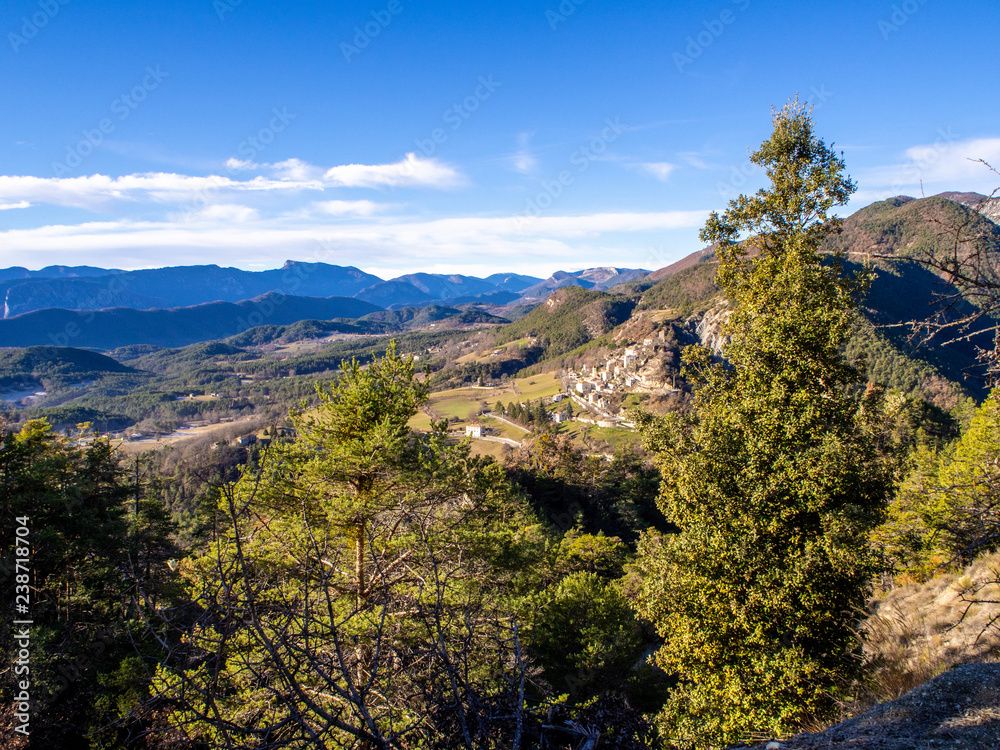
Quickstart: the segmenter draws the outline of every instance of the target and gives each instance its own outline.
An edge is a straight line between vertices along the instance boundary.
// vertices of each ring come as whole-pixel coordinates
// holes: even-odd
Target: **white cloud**
[[[33,205],[28,201],[23,200],[15,203],[0,203],[0,210],[9,210],[14,209],[27,208]]]
[[[226,163],[228,174],[199,176],[165,172],[138,173],[115,177],[99,174],[75,177],[48,177],[0,175],[0,205],[9,208],[24,207],[33,203],[95,210],[101,210],[119,202],[136,203],[146,201],[164,204],[214,201],[225,202],[226,195],[277,191],[289,194],[304,191],[322,191],[338,187],[419,187],[442,188],[456,187],[464,183],[463,176],[453,168],[435,159],[422,159],[411,153],[398,163],[379,165],[347,165],[325,170],[294,158],[271,164],[259,164],[230,158]],[[239,171],[266,171],[272,176],[258,175],[241,180],[232,176]]]
[[[414,153],[408,153],[403,160],[392,164],[372,165],[352,164],[330,168],[324,175],[325,180],[332,185],[347,187],[411,187],[418,186],[444,189],[456,187],[464,183],[462,176],[451,167],[433,158],[420,158]]]
[[[643,171],[661,181],[667,181],[672,173],[676,168],[676,165],[668,162],[649,162],[639,164],[638,167]]]
[[[248,160],[241,160],[231,157],[225,162],[225,166],[231,171],[238,171],[255,170],[259,168],[258,164]]]
[[[99,174],[70,178],[46,178],[30,176],[0,176],[0,200],[8,199],[79,208],[98,209],[119,201],[133,202],[145,199],[160,203],[181,203],[206,199],[226,191],[298,191],[308,189],[323,189],[323,184],[315,182],[296,182],[285,180],[272,180],[261,177],[241,181],[219,175],[191,176],[172,173],[142,173],[114,178]]]
[[[329,200],[331,201],[313,202],[310,207],[321,213],[335,216],[352,214],[362,216],[367,216],[377,212],[383,210],[384,206],[368,200]]]
[[[312,181],[321,179],[323,171],[322,168],[316,167],[296,158],[291,158],[281,162],[266,165],[278,179],[284,180],[303,181]]]
[[[200,209],[171,216],[175,221],[190,222],[225,222],[242,224],[259,219],[259,215],[257,209],[237,204],[214,204]]]
[[[919,196],[920,184],[933,193],[949,190],[989,192],[1000,183],[1000,177],[977,161],[982,159],[996,166],[1000,165],[1000,138],[952,139],[948,133],[943,133],[937,142],[909,147],[903,152],[904,162],[870,168],[859,173],[858,180],[864,191],[864,196],[876,199],[902,194]],[[863,195],[857,193],[853,201],[858,202]]]
[[[142,267],[212,262],[246,266],[257,261],[270,265],[287,257],[369,268],[393,268],[402,273],[435,267],[465,270],[487,268],[549,274],[558,268],[628,263],[619,246],[632,244],[644,234],[692,228],[703,223],[708,211],[601,213],[577,216],[544,216],[532,219],[505,217],[455,217],[431,220],[388,219],[335,223],[295,220],[260,220],[244,206],[213,206],[171,222],[94,222],[77,225],[57,225],[0,232],[0,265],[23,265],[26,257],[39,264],[81,262],[118,267]]]

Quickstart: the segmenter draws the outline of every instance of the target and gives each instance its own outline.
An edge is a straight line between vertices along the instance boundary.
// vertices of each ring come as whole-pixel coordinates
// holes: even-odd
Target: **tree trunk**
[[[363,521],[358,524],[356,529],[355,544],[355,568],[357,599],[357,607],[359,611],[363,605],[363,600],[366,594],[365,587],[364,555],[365,533],[365,526]]]

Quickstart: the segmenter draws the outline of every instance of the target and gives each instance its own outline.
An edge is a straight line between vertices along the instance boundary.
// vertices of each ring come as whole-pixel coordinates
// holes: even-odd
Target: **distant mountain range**
[[[251,271],[208,265],[126,271],[85,266],[51,266],[34,272],[20,267],[0,269],[0,293],[5,301],[0,325],[0,347],[46,345],[86,347],[105,350],[127,345],[148,344],[171,347],[230,337],[260,326],[287,326],[310,320],[314,333],[362,333],[414,327],[448,319],[450,326],[499,324],[503,318],[516,319],[561,288],[576,287],[595,293],[611,290],[628,295],[642,294],[638,309],[654,307],[698,311],[718,292],[713,282],[714,251],[710,246],[659,270],[601,267],[570,272],[558,271],[547,279],[512,273],[497,273],[484,278],[454,274],[411,273],[387,281],[353,267],[288,261],[279,270]],[[852,261],[877,252],[892,254],[900,248],[928,247],[939,241],[935,222],[973,210],[994,222],[1000,214],[1000,201],[975,193],[951,192],[924,199],[899,197],[867,206],[844,221],[843,233],[830,239],[830,249],[843,250]],[[926,315],[926,303],[941,291],[939,280],[924,269],[884,265],[868,298],[869,316],[878,323],[896,324]],[[266,332],[266,336],[294,336],[299,329]],[[596,328],[602,328],[619,314],[617,310]],[[381,311],[404,311],[399,315],[382,316]],[[422,315],[410,308],[429,308]]]
[[[576,272],[570,272],[558,271],[547,279],[521,290],[522,297],[528,299],[545,299],[554,290],[569,286],[575,286],[600,291],[604,291],[619,284],[641,278],[649,274],[649,270],[608,267],[599,267]]]
[[[649,274],[643,269],[597,268],[571,272],[559,271],[547,279],[512,273],[496,273],[485,279],[457,274],[414,273],[386,280],[351,267],[288,260],[280,269],[252,271],[208,265],[170,267],[129,271],[81,266],[72,267],[52,266],[34,272],[21,267],[0,269],[0,295],[3,299],[3,319],[44,309],[95,310],[122,307],[140,310],[181,308],[212,302],[242,302],[270,293],[303,297],[351,297],[388,309],[435,304],[458,304],[475,302],[502,306],[523,297],[529,300],[545,298],[554,289],[570,285],[599,290]]]
[[[575,286],[599,290],[649,273],[638,269],[601,268],[572,272],[558,272],[548,279],[512,273],[496,273],[485,279],[457,274],[412,273],[386,281],[353,267],[287,261],[282,268],[259,272],[208,265],[125,271],[84,266],[66,267],[51,266],[34,272],[20,267],[0,269],[0,292],[4,301],[0,330],[0,347],[43,345],[76,346],[103,349],[142,343],[171,346],[229,337],[258,325],[286,325],[305,320],[357,319],[374,311],[436,306],[481,305],[495,311],[509,304],[534,305],[558,287]],[[454,314],[452,324],[486,322],[484,316]],[[366,327],[343,324],[343,332],[357,332]]]
[[[170,267],[132,271],[102,270],[86,267],[80,274],[74,269],[55,269],[66,272],[41,277],[46,268],[26,278],[15,275],[23,269],[0,269],[0,293],[4,300],[4,318],[52,307],[74,310],[99,310],[114,307],[144,309],[184,307],[211,302],[238,302],[255,298],[271,292],[304,297],[354,297],[359,291],[380,282],[379,278],[355,268],[325,264],[288,261],[279,269],[255,272],[212,265]]]
[[[133,344],[147,344],[165,347],[176,347],[198,342],[227,338],[259,326],[289,324],[304,320],[354,319],[382,309],[363,300],[341,297],[317,298],[269,293],[253,299],[236,302],[213,302],[178,308],[142,310],[120,307],[94,311],[83,311],[52,308],[34,311],[0,321],[0,345],[10,347],[49,345],[91,348],[106,350]],[[356,332],[355,328],[348,326],[345,331]]]

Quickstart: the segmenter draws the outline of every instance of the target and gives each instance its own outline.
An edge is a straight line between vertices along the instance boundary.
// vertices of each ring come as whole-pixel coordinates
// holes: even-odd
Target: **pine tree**
[[[321,404],[312,411],[292,414],[298,441],[271,447],[259,471],[247,471],[237,485],[224,487],[220,504],[222,531],[207,552],[192,561],[185,572],[205,611],[184,638],[208,661],[190,659],[183,646],[158,671],[153,687],[172,707],[167,721],[180,733],[214,746],[257,747],[264,736],[271,747],[318,748],[483,747],[483,738],[498,730],[495,715],[511,724],[522,719],[524,670],[517,626],[505,604],[505,585],[518,571],[493,564],[511,555],[516,530],[527,525],[499,464],[471,455],[469,444],[449,442],[446,421],[434,422],[429,433],[413,433],[407,423],[427,399],[427,387],[416,379],[412,362],[393,345],[363,369],[357,362],[345,363],[341,380],[318,388]]]
[[[685,352],[686,372],[697,382],[693,414],[658,418],[637,414],[647,446],[658,452],[662,475],[660,507],[679,532],[665,537],[647,533],[640,545],[640,612],[653,621],[667,642],[657,655],[658,664],[682,680],[660,717],[666,735],[716,744],[738,741],[752,731],[780,733],[829,708],[835,691],[857,673],[856,626],[877,561],[868,544],[868,533],[881,519],[892,484],[892,468],[880,449],[874,425],[882,407],[878,388],[859,398],[860,375],[842,359],[841,349],[856,318],[855,305],[866,279],[844,277],[839,260],[820,253],[821,241],[840,224],[827,212],[846,201],[854,189],[841,159],[814,134],[810,110],[796,101],[773,113],[773,133],[750,158],[765,169],[771,186],[731,202],[724,215],[711,214],[701,239],[719,244],[717,281],[731,304],[724,364],[713,363],[710,350],[690,346]]]

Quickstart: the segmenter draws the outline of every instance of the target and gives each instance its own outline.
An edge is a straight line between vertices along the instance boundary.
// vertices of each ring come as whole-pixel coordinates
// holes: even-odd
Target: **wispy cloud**
[[[261,164],[233,159],[226,161],[228,174],[199,176],[167,172],[138,173],[115,177],[99,174],[76,177],[48,177],[0,175],[0,204],[7,208],[24,207],[33,203],[96,210],[102,210],[117,202],[135,203],[144,201],[165,204],[189,204],[193,202],[228,202],[226,195],[245,193],[321,191],[345,187],[366,188],[399,187],[443,189],[464,185],[465,179],[456,169],[438,160],[421,158],[411,153],[399,162],[379,165],[354,164],[324,169],[294,158],[271,164]],[[242,178],[236,177],[239,172],[267,173]]]
[[[708,211],[594,213],[585,215],[539,217],[517,224],[508,217],[463,216],[426,220],[385,217],[373,222],[361,216],[339,217],[336,223],[287,219],[260,219],[250,208],[234,205],[209,207],[174,221],[121,221],[49,226],[0,232],[0,264],[15,265],[27,257],[40,264],[74,262],[86,257],[88,263],[122,267],[162,266],[168,252],[170,264],[204,263],[208,249],[214,262],[245,266],[255,262],[273,263],[289,257],[370,268],[393,268],[401,273],[432,268],[449,268],[471,273],[487,267],[550,273],[560,266],[606,265],[609,257],[624,258],[621,247],[635,244],[635,238],[650,232],[656,233],[700,226]]]
[[[315,181],[321,179],[323,172],[322,168],[311,165],[297,158],[291,158],[284,161],[266,165],[272,172],[273,176],[282,180],[288,180],[301,182],[310,181]]]
[[[352,164],[330,168],[324,175],[325,182],[331,185],[346,187],[427,187],[441,189],[455,188],[464,184],[465,180],[460,173],[450,166],[432,158],[422,158],[413,153],[408,153],[403,160],[392,164],[372,165]]]
[[[1000,178],[977,160],[982,159],[996,166],[1000,163],[1000,138],[957,139],[942,131],[938,140],[932,143],[914,145],[906,149],[898,162],[864,170],[856,175],[862,189],[853,197],[856,204],[901,194],[919,195],[920,185],[934,192],[952,190],[990,192],[1000,183]]]
[[[225,166],[231,171],[246,171],[259,169],[260,165],[250,160],[242,160],[231,157],[225,162]]]
[[[9,199],[61,206],[91,209],[100,209],[114,202],[148,200],[159,203],[184,203],[224,191],[240,192],[281,191],[298,191],[306,189],[323,189],[322,182],[298,182],[257,177],[242,181],[219,175],[193,176],[170,173],[145,173],[128,175],[115,178],[100,174],[70,178],[46,178],[30,176],[0,176],[0,200]]]
[[[206,206],[202,208],[178,214],[173,214],[170,218],[176,221],[209,223],[220,222],[242,224],[259,219],[259,214],[257,210],[247,206],[236,204],[217,204]]]
[[[368,216],[380,211],[386,207],[368,200],[331,200],[312,203],[310,207],[319,213],[336,216],[349,215]]]
[[[32,204],[28,201],[23,200],[15,203],[0,203],[0,210],[6,210],[26,208],[30,207]]]
[[[676,169],[676,165],[668,162],[647,162],[636,165],[640,170],[652,176],[661,181],[667,181],[672,173]]]
[[[519,149],[512,158],[512,166],[515,171],[522,174],[529,174],[535,171],[538,165],[538,160],[532,152],[530,148],[530,141],[533,133],[529,132],[520,132],[517,137]]]
[[[677,155],[687,164],[698,169],[710,169],[711,165],[707,162],[705,160],[701,154],[694,152],[683,152]]]

